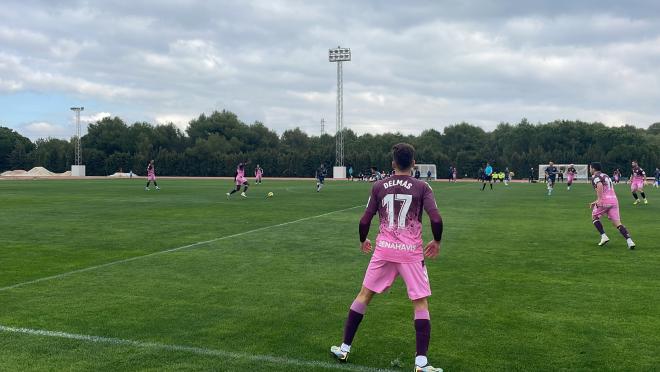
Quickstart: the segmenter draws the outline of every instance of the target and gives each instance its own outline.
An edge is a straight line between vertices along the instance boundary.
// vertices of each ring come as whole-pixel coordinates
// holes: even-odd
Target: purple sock
[[[628,239],[630,238],[630,234],[629,233],[624,225],[619,225],[618,228],[619,231],[624,238]]]
[[[638,196],[636,192],[633,192],[632,194],[635,200],[639,199],[638,198]]]
[[[349,311],[348,317],[345,324],[343,343],[347,345],[351,345],[354,337],[366,311],[366,304],[359,302],[356,299],[352,304]]]
[[[416,342],[416,356],[426,356],[429,348],[431,327],[429,311],[426,311],[419,310],[415,312],[415,318]]]
[[[645,193],[643,192],[641,192],[641,195],[643,199],[646,199]]]
[[[605,234],[604,228],[600,220],[593,220],[593,223],[595,227],[601,235]]]

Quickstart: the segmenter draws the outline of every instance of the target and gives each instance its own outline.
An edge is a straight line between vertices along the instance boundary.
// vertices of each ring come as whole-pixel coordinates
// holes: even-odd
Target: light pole
[[[333,175],[334,178],[345,178],[344,157],[343,128],[343,72],[342,63],[344,62],[351,61],[351,52],[350,48],[343,48],[339,46],[337,48],[329,49],[329,62],[333,63],[337,63],[337,92],[336,115],[336,160]]]
[[[84,107],[71,107],[70,109],[75,112],[76,116],[76,130],[74,146],[75,146],[75,156],[74,165],[72,165],[72,171],[71,169],[72,176],[76,176],[85,177],[85,167],[82,163],[81,142],[81,135],[80,112],[84,110]]]

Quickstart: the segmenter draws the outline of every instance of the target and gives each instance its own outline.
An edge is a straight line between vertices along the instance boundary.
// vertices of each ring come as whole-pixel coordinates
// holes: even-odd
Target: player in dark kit
[[[557,167],[555,167],[553,162],[549,162],[549,166],[545,168],[545,172],[544,172],[547,179],[547,183],[548,195],[550,196],[552,193],[555,184],[556,178],[558,171]]]
[[[391,178],[376,182],[373,186],[366,210],[359,223],[359,235],[363,253],[372,253],[371,241],[367,238],[373,216],[378,212],[380,221],[380,230],[376,240],[375,249],[367,269],[361,290],[352,304],[345,324],[343,342],[340,346],[331,346],[331,353],[340,361],[347,361],[354,337],[366,311],[368,305],[375,294],[385,292],[392,284],[397,276],[401,276],[406,284],[408,295],[414,306],[414,325],[416,333],[416,355],[414,372],[441,372],[442,369],[433,367],[428,364],[427,355],[430,339],[430,316],[428,308],[428,298],[431,294],[424,258],[434,258],[439,254],[443,225],[442,220],[437,208],[433,192],[428,184],[410,176],[410,171],[414,164],[414,148],[410,145],[402,143],[393,146],[393,166],[396,172]],[[423,210],[430,216],[433,240],[424,247],[422,239],[422,220]]]
[[[327,175],[327,170],[324,165],[325,164],[321,163],[319,168],[316,171],[317,186],[316,191],[319,193],[322,188],[324,184],[324,180]]]

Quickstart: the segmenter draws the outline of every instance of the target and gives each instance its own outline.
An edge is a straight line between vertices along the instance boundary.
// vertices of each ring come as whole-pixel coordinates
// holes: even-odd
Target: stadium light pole
[[[81,141],[81,135],[80,112],[84,110],[84,107],[71,107],[70,109],[75,112],[76,116],[76,125],[75,144],[74,142],[75,150],[75,156],[74,165],[72,165],[72,176],[85,176],[85,168],[82,164]]]
[[[329,62],[337,64],[337,91],[336,114],[336,159],[334,173],[334,178],[341,178],[345,178],[345,168],[342,176],[338,177],[337,172],[342,172],[338,168],[344,168],[344,154],[343,131],[343,62],[351,61],[351,52],[350,48],[343,48],[339,46],[336,48],[329,49]]]

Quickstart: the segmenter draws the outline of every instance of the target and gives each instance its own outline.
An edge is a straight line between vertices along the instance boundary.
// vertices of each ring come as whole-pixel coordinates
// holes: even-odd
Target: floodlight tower
[[[75,112],[76,116],[76,130],[74,146],[75,148],[75,156],[74,165],[72,165],[72,176],[85,176],[85,167],[82,163],[81,142],[81,136],[82,134],[80,120],[80,112],[84,110],[84,107],[71,107],[70,109]]]
[[[345,178],[344,157],[343,128],[343,70],[342,66],[343,62],[351,61],[351,52],[350,48],[343,48],[339,46],[337,48],[329,49],[329,62],[333,63],[337,63],[337,92],[336,115],[336,160],[333,175],[334,178]],[[343,168],[343,171],[339,168]]]

